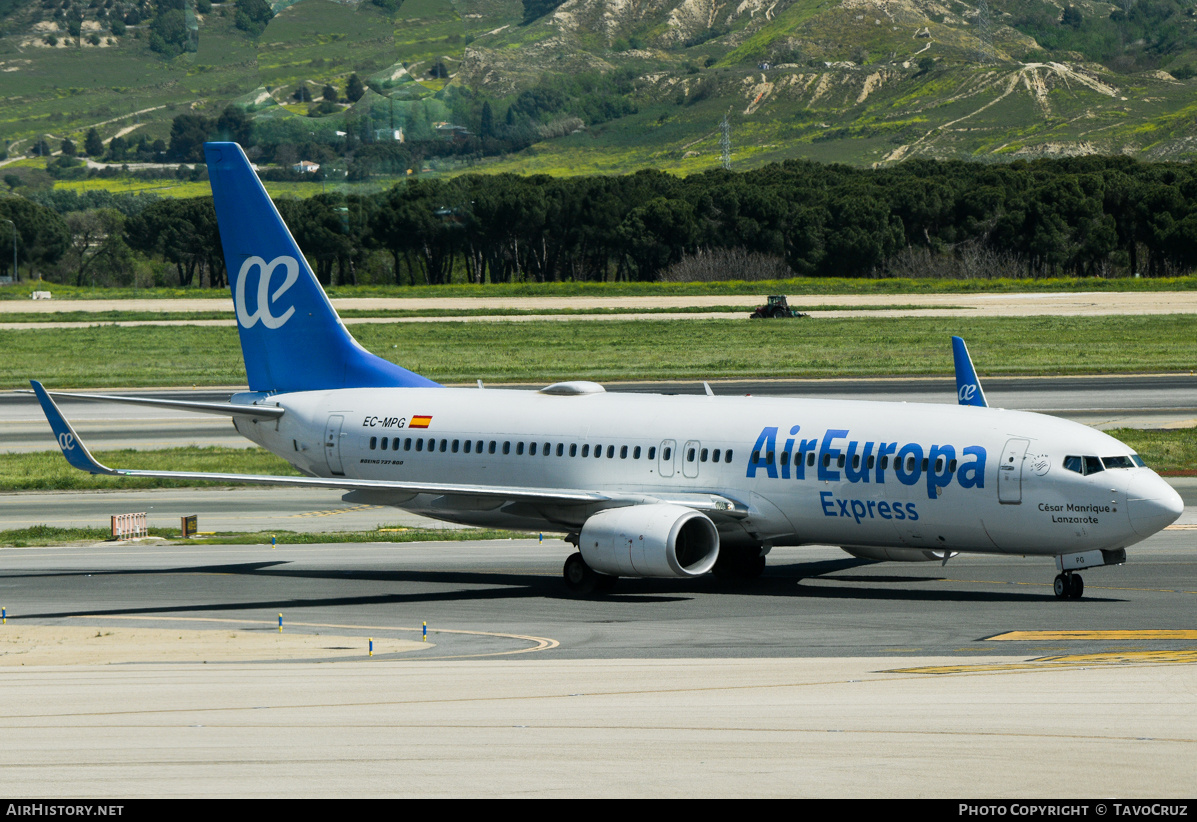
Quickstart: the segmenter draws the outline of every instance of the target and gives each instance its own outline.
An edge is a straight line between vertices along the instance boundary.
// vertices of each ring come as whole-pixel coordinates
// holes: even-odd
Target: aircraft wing
[[[455,483],[429,483],[341,478],[297,477],[206,472],[157,471],[109,468],[95,459],[39,381],[30,382],[53,430],[64,456],[73,467],[90,473],[103,475],[298,487],[339,489],[345,491],[380,492],[398,495],[432,494],[558,505],[597,504],[601,507],[642,504],[654,502],[671,502],[700,510],[732,516],[745,516],[748,510],[743,504],[717,494],[635,495],[610,494],[594,491],[528,487],[502,487]],[[78,395],[96,397],[101,395]]]

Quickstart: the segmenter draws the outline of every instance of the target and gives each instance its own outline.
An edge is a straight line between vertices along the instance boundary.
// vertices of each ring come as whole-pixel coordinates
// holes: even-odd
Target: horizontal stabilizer
[[[275,419],[284,415],[285,410],[277,406],[242,405],[229,403],[200,402],[124,396],[120,395],[92,394],[65,392],[46,392],[50,397],[67,398],[90,401],[131,404],[226,416],[240,416]]]

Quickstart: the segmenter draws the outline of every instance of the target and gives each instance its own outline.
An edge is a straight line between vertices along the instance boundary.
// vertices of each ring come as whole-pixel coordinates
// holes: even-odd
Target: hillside
[[[425,141],[428,167],[559,173],[619,172],[647,166],[689,173],[720,164],[720,121],[729,119],[732,163],[739,169],[797,157],[864,165],[893,163],[912,157],[1003,159],[1059,154],[1122,153],[1150,159],[1189,159],[1197,146],[1195,0],[1126,0],[1118,5],[1082,0],[1068,7],[1044,0],[996,0],[978,5],[946,0],[572,0],[554,6],[552,0],[364,0],[360,2],[236,0],[218,4],[202,0],[35,0],[26,4],[0,0],[0,133],[12,158],[28,154],[41,140],[54,152],[66,137],[80,145],[93,127],[102,139],[170,143],[174,119],[188,111],[214,119],[232,102],[247,110],[271,160],[277,145],[336,144],[338,131],[352,131],[367,143],[402,130],[408,149]],[[346,99],[353,74],[368,88],[359,99]]]

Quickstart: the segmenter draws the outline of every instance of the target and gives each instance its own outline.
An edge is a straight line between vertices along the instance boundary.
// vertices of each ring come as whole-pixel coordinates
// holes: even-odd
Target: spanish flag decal
[[[429,415],[418,415],[413,416],[408,428],[417,429],[425,429],[429,427],[432,417]]]

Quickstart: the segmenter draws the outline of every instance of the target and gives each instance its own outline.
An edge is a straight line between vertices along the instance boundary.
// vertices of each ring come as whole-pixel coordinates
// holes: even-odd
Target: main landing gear
[[[1079,574],[1072,572],[1065,572],[1057,575],[1054,581],[1054,590],[1055,596],[1059,599],[1079,599],[1083,596],[1084,586],[1083,579]]]
[[[580,551],[570,555],[565,562],[563,570],[564,581],[569,591],[574,594],[584,596],[599,593],[606,593],[613,589],[618,577],[596,572],[586,563]]]

